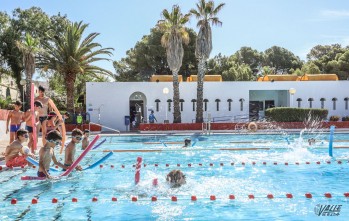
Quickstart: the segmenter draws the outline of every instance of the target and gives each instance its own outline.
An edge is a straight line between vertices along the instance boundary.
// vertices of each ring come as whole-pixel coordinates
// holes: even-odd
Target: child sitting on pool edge
[[[82,139],[83,133],[80,129],[77,128],[73,130],[71,136],[72,134],[72,139],[68,144],[66,147],[65,152],[65,158],[64,165],[68,167],[70,167],[73,163],[75,161],[76,145],[78,142],[79,144]],[[80,170],[81,171],[82,169],[80,165],[79,164],[76,168],[76,170]]]
[[[9,167],[18,167],[25,166],[28,164],[26,158],[28,156],[32,156],[30,157],[34,158],[34,155],[29,151],[31,150],[27,147],[23,146],[23,143],[28,141],[29,135],[28,136],[28,131],[23,129],[19,129],[16,133],[16,138],[10,145],[6,147],[5,156],[6,166]]]
[[[69,168],[65,166],[62,163],[58,162],[55,156],[54,151],[54,147],[59,146],[61,143],[62,138],[61,134],[57,131],[53,130],[46,135],[46,139],[47,141],[43,148],[40,149],[39,154],[40,159],[39,160],[39,169],[37,173],[38,177],[45,177],[50,179],[52,178],[48,172],[50,167],[51,162],[51,158],[53,160],[54,164],[55,164],[64,169],[65,169]]]
[[[169,183],[170,183],[171,187],[179,187],[184,184],[186,183],[186,178],[182,171],[180,170],[172,170],[171,172],[167,174],[166,179]]]

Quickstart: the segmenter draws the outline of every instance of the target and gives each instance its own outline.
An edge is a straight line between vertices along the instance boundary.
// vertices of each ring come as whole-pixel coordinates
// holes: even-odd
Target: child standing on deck
[[[16,138],[16,133],[19,128],[20,130],[20,127],[24,113],[20,110],[22,106],[22,102],[18,101],[16,101],[15,104],[15,109],[9,112],[6,125],[6,132],[7,134],[10,130],[10,145]],[[9,131],[9,124],[11,120],[10,129]]]
[[[26,158],[28,156],[34,157],[35,156],[31,153],[29,148],[23,146],[23,143],[28,141],[29,136],[27,131],[23,129],[19,129],[16,133],[17,137],[9,146],[8,145],[5,152],[5,156],[6,166],[9,167],[18,167],[25,166],[28,164]]]
[[[82,149],[85,150],[88,146],[90,142],[89,139],[89,135],[90,131],[87,129],[85,129],[84,132],[83,136],[84,135],[82,142]]]
[[[70,167],[73,163],[75,160],[76,144],[80,142],[82,139],[83,133],[79,128],[78,130],[77,128],[72,131],[72,139],[68,144],[65,150],[65,160],[64,164],[66,167]],[[76,168],[76,170],[80,170],[81,171],[82,169],[80,165],[79,164]]]
[[[39,154],[40,159],[39,160],[39,169],[37,173],[38,178],[39,177],[45,177],[49,179],[51,179],[52,178],[49,173],[50,164],[52,159],[54,163],[55,164],[64,169],[65,169],[69,168],[65,166],[62,163],[58,162],[55,156],[54,151],[54,147],[59,146],[60,146],[62,138],[62,136],[58,131],[54,130],[50,132],[49,132],[46,137],[46,143],[43,148],[40,149]]]
[[[24,120],[26,124],[26,130],[28,131],[29,135],[29,141],[28,146],[31,150],[34,154],[36,146],[35,148],[33,145],[33,128],[32,121],[33,111],[35,114],[35,120],[36,124],[34,126],[36,127],[38,123],[39,119],[38,115],[38,111],[41,107],[42,109],[42,103],[39,101],[35,101],[34,104],[34,110],[29,109],[25,112],[24,116]]]

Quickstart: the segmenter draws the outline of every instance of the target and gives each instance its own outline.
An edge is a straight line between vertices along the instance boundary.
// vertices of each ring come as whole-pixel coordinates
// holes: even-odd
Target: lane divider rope
[[[132,202],[143,201],[152,201],[152,202],[160,200],[168,200],[170,198],[153,196],[149,199],[150,198],[140,198],[140,199],[136,196],[131,196],[130,200],[123,199],[119,199],[114,196],[108,199],[104,198],[100,199],[97,197],[93,197],[90,202],[108,202],[127,201],[131,200]],[[218,199],[222,200],[227,199],[232,200],[241,199],[244,197],[238,196],[238,197],[231,193],[228,197],[218,197],[214,195],[210,195],[209,197],[198,197],[194,195],[190,196],[190,198],[181,197],[179,198],[176,196],[171,196],[170,200],[175,202],[179,200],[189,200],[193,201],[202,200],[208,200],[214,201]],[[41,201],[37,198],[33,198],[30,201],[26,200],[20,201],[13,197],[10,201],[11,204],[14,205],[18,203],[26,203],[37,204],[40,202],[51,202],[53,205],[59,202],[63,202],[67,203],[68,202],[77,203],[79,202],[78,198],[74,197],[69,200],[65,199],[66,200],[60,200],[56,198],[52,198],[50,201],[46,200]],[[265,196],[260,195],[248,194],[247,198],[251,200],[258,198],[259,199],[292,199],[296,197],[291,193],[287,193],[282,196],[276,196],[270,193]],[[314,195],[308,192],[304,194],[304,197],[308,199],[324,197],[328,199],[336,197],[342,197],[349,198],[349,192],[344,192],[343,195],[334,195],[331,193],[327,192],[322,195]],[[298,195],[296,198],[300,198]]]

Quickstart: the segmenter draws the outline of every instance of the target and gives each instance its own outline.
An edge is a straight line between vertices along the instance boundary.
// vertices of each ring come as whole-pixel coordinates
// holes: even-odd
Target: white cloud
[[[345,10],[323,10],[325,11],[321,11],[321,15],[325,18],[330,19],[334,19],[349,18],[349,11]]]

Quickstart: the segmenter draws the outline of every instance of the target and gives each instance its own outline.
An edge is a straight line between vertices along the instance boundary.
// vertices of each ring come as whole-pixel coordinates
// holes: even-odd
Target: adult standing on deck
[[[49,111],[49,104],[50,100],[52,101],[49,97],[45,96],[45,88],[41,86],[39,86],[39,96],[35,98],[35,101],[40,101],[42,104],[42,108],[38,110],[39,114],[39,123],[37,127],[37,132],[38,134],[41,128],[42,132],[42,140],[44,146],[46,143],[46,139],[45,139],[47,132],[47,127],[46,129],[48,115]]]

